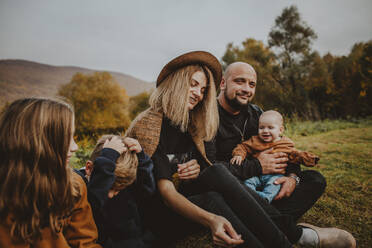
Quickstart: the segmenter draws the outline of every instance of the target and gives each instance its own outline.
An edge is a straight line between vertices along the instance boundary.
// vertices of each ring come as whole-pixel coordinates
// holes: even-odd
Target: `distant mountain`
[[[85,74],[91,74],[98,71],[84,68],[68,66],[55,66],[28,61],[22,60],[0,60],[0,107],[6,102],[10,102],[20,97],[39,96],[55,96],[60,86],[69,82],[74,74],[78,72]],[[126,91],[129,96],[132,96],[140,93],[144,91],[148,91],[155,87],[155,83],[149,83],[128,75],[116,72],[112,72],[108,71],[115,79]]]

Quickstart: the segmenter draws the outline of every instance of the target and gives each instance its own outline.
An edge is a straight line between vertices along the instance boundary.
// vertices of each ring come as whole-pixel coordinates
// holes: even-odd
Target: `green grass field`
[[[286,135],[292,138],[295,142],[297,148],[315,153],[321,157],[319,166],[314,169],[321,172],[327,178],[327,187],[325,192],[312,209],[307,212],[300,221],[309,223],[323,227],[328,227],[330,226],[342,228],[352,233],[357,240],[358,248],[367,248],[371,247],[372,241],[372,118],[362,120],[344,121],[339,120],[333,121],[311,122],[289,122],[286,126]],[[176,243],[176,248],[213,247],[209,231],[204,231],[206,232],[191,236]],[[84,161],[88,153],[86,149],[80,149],[74,162]],[[80,146],[86,147],[87,143]]]

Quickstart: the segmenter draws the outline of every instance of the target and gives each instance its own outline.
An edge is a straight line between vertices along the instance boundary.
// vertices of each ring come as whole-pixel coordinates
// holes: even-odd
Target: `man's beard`
[[[235,110],[240,110],[245,109],[245,108],[249,103],[250,102],[249,99],[246,103],[242,103],[239,101],[238,100],[236,96],[232,99],[229,99],[227,93],[227,88],[224,92],[224,95],[225,99],[229,106]]]

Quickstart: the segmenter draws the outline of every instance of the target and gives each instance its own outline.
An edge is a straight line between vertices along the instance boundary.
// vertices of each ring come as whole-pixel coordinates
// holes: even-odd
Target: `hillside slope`
[[[84,68],[68,66],[55,66],[28,61],[22,60],[0,60],[0,106],[7,102],[9,102],[21,97],[36,96],[55,96],[60,86],[69,82],[74,74],[78,72],[86,74],[91,74],[98,70],[93,70]],[[132,96],[141,93],[141,92],[151,90],[156,85],[153,83],[149,83],[128,75],[116,72],[109,72],[122,87],[126,89],[127,95]]]

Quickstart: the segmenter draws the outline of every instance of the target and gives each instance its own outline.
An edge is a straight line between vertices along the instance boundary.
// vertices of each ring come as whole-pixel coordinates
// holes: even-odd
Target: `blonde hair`
[[[120,155],[116,162],[115,176],[115,180],[112,189],[119,191],[125,188],[134,182],[136,178],[137,169],[138,163],[138,159],[135,152],[127,151]],[[90,159],[93,163],[100,154],[103,148],[105,141],[112,138],[117,135],[110,134],[108,135],[104,135],[98,140],[96,145],[91,155]],[[121,138],[124,144],[124,137],[116,136]]]
[[[189,65],[174,72],[164,79],[160,85],[155,90],[150,97],[149,101],[151,108],[159,112],[163,112],[166,117],[171,120],[172,124],[180,127],[182,132],[191,131],[206,140],[211,140],[217,132],[219,120],[216,99],[216,91],[214,79],[212,73],[206,66],[196,65]],[[202,101],[191,111],[188,110],[189,92],[192,75],[199,70],[204,73],[207,79],[207,87]]]
[[[274,118],[274,122],[275,121],[281,126],[283,126],[283,121],[284,123],[282,115],[277,111],[273,110],[269,110],[267,111],[266,111],[261,114],[260,119],[266,116],[270,116]]]
[[[2,223],[10,214],[13,220],[11,228],[11,239],[30,243],[41,235],[41,229],[48,225],[51,229],[53,234],[60,233],[63,219],[71,213],[74,205],[79,197],[78,186],[72,182],[72,169],[67,166],[67,157],[73,132],[74,113],[70,105],[60,100],[41,98],[25,98],[13,102],[1,115],[0,122],[0,218]]]

